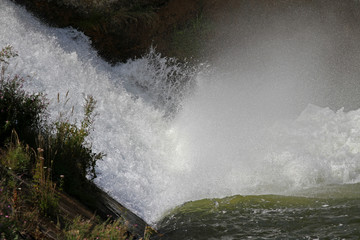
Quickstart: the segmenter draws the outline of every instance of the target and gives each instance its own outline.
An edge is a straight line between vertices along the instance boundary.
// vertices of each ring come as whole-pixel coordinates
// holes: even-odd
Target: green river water
[[[355,184],[335,185],[305,190],[295,196],[268,195],[246,196],[237,195],[220,199],[205,199],[186,203],[170,212],[159,224],[160,232],[164,234],[164,239],[280,239],[360,239],[360,183]]]

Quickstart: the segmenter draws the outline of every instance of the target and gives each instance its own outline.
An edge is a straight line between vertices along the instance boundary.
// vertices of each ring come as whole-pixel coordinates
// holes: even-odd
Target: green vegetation
[[[0,184],[0,239],[18,239],[24,232],[33,231],[34,236],[39,237],[37,232],[31,229],[36,229],[33,221],[37,221],[35,212],[33,208],[28,208],[27,205],[28,199],[24,199],[22,195],[20,199],[19,194],[21,188],[16,185],[13,179],[8,176],[4,177],[4,173],[1,171]]]
[[[68,6],[75,7],[81,12],[79,13],[87,17],[76,19],[73,23],[82,29],[86,32],[91,31],[96,32],[99,34],[111,32],[115,34],[119,28],[123,28],[131,24],[142,22],[150,26],[153,24],[156,16],[155,11],[156,9],[150,5],[148,5],[144,2],[135,1],[133,2],[128,1],[124,2],[119,1],[115,2],[109,1],[89,1],[86,0],[82,1],[71,1],[67,3],[64,1]]]
[[[25,80],[23,77],[16,75],[8,75],[6,71],[9,59],[18,55],[13,50],[11,46],[6,46],[0,53],[0,62],[1,66],[0,79],[0,146],[4,146],[5,140],[10,137],[13,129],[16,129],[20,138],[30,142],[34,140],[33,135],[40,130],[47,104],[46,103],[43,94],[37,93],[29,94],[23,90],[22,85]]]
[[[95,116],[94,111],[96,102],[93,97],[89,96],[86,99],[84,107],[84,119],[78,124],[69,122],[65,117],[64,119],[65,113],[61,113],[59,118],[43,136],[39,140],[40,146],[44,151],[44,155],[47,160],[43,165],[52,169],[52,179],[58,183],[62,180],[65,180],[62,186],[65,192],[78,197],[81,197],[84,193],[80,191],[88,181],[87,176],[92,180],[96,177],[95,167],[98,160],[101,160],[104,155],[103,153],[93,153],[91,144],[85,140],[89,135],[92,129],[92,125]]]
[[[204,48],[204,43],[206,42],[213,30],[213,26],[210,20],[200,13],[197,17],[193,19],[183,26],[175,26],[170,43],[169,50],[170,48],[170,55],[173,55],[180,59],[188,59],[193,57],[197,59],[201,59],[203,52],[201,52]]]
[[[156,17],[155,10],[155,9],[151,7],[142,6],[138,4],[134,4],[134,5],[127,7],[118,7],[120,8],[110,13],[112,14],[111,15],[112,21],[115,21],[117,25],[118,24],[125,26],[131,23],[134,23],[143,22],[150,26],[154,23],[155,15]]]
[[[88,182],[87,175],[93,180],[96,176],[95,167],[97,161],[101,159],[104,155],[103,153],[93,153],[91,144],[86,141],[92,129],[91,125],[94,121],[95,116],[94,111],[96,102],[93,97],[89,96],[85,99],[84,112],[84,118],[79,124],[70,122],[64,117],[65,113],[61,113],[59,119],[54,123],[48,123],[46,116],[46,100],[43,94],[39,93],[35,94],[30,94],[24,91],[22,85],[25,79],[17,75],[13,76],[7,74],[8,59],[17,55],[10,46],[8,46],[1,51],[0,57],[2,72],[0,78],[0,147],[7,147],[9,151],[6,155],[2,163],[16,171],[25,171],[25,168],[34,167],[35,171],[36,180],[40,181],[42,177],[48,178],[59,184],[61,180],[65,180],[59,176],[65,176],[66,181],[63,182],[64,191],[73,195],[77,193],[80,188]],[[26,142],[28,149],[38,149],[32,154],[27,157],[20,150],[23,148],[18,139]],[[42,168],[52,169],[51,172],[39,176],[36,170],[40,164]],[[9,139],[14,138],[14,131],[16,134],[17,143],[9,142]]]
[[[43,215],[48,216],[56,217],[57,214],[59,197],[56,191],[56,184],[52,182],[51,175],[51,168],[47,168],[44,163],[43,149],[39,148],[38,147],[36,157],[36,161],[33,178],[33,194],[35,198],[37,205]]]
[[[28,186],[9,171],[5,170],[0,165],[0,239],[47,239],[51,238],[60,239],[100,239],[129,240],[134,238],[129,229],[126,222],[122,219],[113,220],[110,218],[105,221],[95,217],[91,219],[85,219],[79,216],[72,219],[62,214],[57,206],[58,197],[53,198],[57,193],[49,180],[45,183],[50,189],[41,188],[38,186]],[[45,214],[44,209],[49,212],[49,203],[55,203],[52,210],[56,210],[56,217]],[[41,199],[38,198],[41,194]]]
[[[8,167],[10,169],[19,174],[24,174],[29,172],[26,172],[30,169],[31,159],[22,145],[19,141],[17,135],[15,131],[14,130],[11,137],[15,139],[9,142],[6,147],[6,151],[2,154],[1,159],[1,164]]]
[[[102,221],[98,216],[91,219],[68,216],[60,206],[64,193],[74,196],[89,206],[88,201],[97,197],[96,193],[90,190],[94,187],[91,182],[96,176],[95,167],[97,161],[102,159],[104,153],[93,153],[91,144],[87,140],[92,128],[95,116],[94,111],[96,103],[95,99],[90,96],[86,97],[84,107],[84,118],[79,122],[70,123],[65,113],[60,113],[58,120],[51,124],[46,118],[46,100],[43,94],[31,94],[24,91],[22,85],[24,78],[6,73],[10,58],[17,56],[10,45],[0,51],[1,74],[0,79],[0,239],[45,239],[51,237],[57,239],[134,239],[123,219]]]
[[[65,234],[65,238],[70,240],[85,239],[126,239],[130,240],[134,238],[131,236],[126,227],[123,226],[127,225],[120,219],[113,221],[112,222],[110,218],[106,221],[101,224],[94,225],[94,223],[90,220],[84,220],[77,216],[72,222],[66,229]]]

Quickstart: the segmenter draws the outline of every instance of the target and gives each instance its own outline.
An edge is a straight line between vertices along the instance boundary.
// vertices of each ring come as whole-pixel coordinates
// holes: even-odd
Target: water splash
[[[8,1],[1,0],[0,17],[1,32],[0,45],[12,44],[20,56],[15,59],[9,67],[9,72],[30,76],[26,88],[30,91],[44,91],[50,100],[50,111],[51,119],[57,119],[59,111],[68,110],[74,105],[74,119],[81,119],[83,97],[89,94],[93,95],[97,101],[97,111],[99,115],[94,126],[95,130],[91,136],[91,140],[95,151],[104,151],[107,155],[104,161],[99,162],[97,184],[107,191],[122,203],[149,221],[154,220],[171,201],[166,194],[167,189],[171,189],[172,177],[178,174],[172,170],[170,154],[175,144],[168,132],[169,120],[177,110],[177,104],[186,93],[187,85],[191,83],[194,70],[171,59],[163,58],[158,54],[152,51],[141,59],[129,61],[125,64],[112,66],[100,59],[90,45],[89,39],[84,35],[71,28],[65,29],[50,28],[42,24],[23,9]],[[62,99],[67,91],[70,98],[66,106],[57,104],[57,94]]]
[[[100,116],[96,119],[95,130],[91,136],[95,151],[104,151],[108,156],[96,167],[99,175],[95,182],[122,203],[152,224],[167,210],[186,201],[209,197],[220,197],[237,194],[276,193],[287,193],[315,186],[336,183],[360,182],[359,150],[360,134],[360,111],[345,112],[310,106],[297,118],[298,110],[292,111],[291,98],[283,98],[292,93],[293,85],[284,78],[271,77],[264,81],[266,74],[249,75],[216,70],[201,73],[152,52],[140,59],[130,60],[125,64],[112,66],[100,59],[90,45],[89,38],[71,28],[63,29],[50,28],[42,24],[23,9],[6,0],[0,0],[0,47],[11,43],[20,55],[10,66],[9,71],[31,76],[26,88],[31,91],[45,91],[49,99],[55,99],[59,91],[62,95],[69,91],[70,100],[67,106],[75,106],[74,118],[80,119],[82,115],[81,104],[84,95],[91,94],[98,100],[97,111]],[[55,119],[61,108],[52,100],[50,104],[51,119]]]

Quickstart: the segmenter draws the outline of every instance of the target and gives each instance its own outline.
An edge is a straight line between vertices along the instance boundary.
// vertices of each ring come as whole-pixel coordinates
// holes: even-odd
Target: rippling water
[[[359,239],[360,233],[360,184],[350,184],[348,185],[335,185],[329,186],[324,189],[313,189],[313,197],[302,197],[270,195],[248,196],[234,196],[221,199],[209,199],[190,202],[178,207],[170,213],[159,223],[161,232],[165,234],[163,239]]]

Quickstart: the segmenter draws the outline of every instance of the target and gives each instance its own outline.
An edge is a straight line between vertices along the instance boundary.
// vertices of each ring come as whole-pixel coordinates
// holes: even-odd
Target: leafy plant
[[[4,47],[0,52],[0,62],[8,64],[8,61],[7,60],[13,57],[15,57],[19,55],[14,51],[12,46],[10,45],[8,45]]]
[[[52,129],[42,139],[46,157],[51,162],[46,164],[53,169],[53,179],[58,182],[62,181],[64,191],[76,196],[81,195],[81,189],[83,189],[88,177],[92,180],[97,177],[95,169],[97,161],[101,159],[105,155],[102,153],[94,153],[92,150],[92,146],[87,140],[92,130],[92,125],[96,115],[94,112],[96,101],[92,96],[85,97],[84,112],[84,117],[79,123],[75,122],[71,123],[65,113],[60,113],[59,119],[54,124]],[[68,103],[66,100],[64,104]]]
[[[0,63],[1,67],[0,78],[0,146],[4,146],[5,139],[9,138],[14,128],[21,138],[27,138],[30,132],[38,131],[42,125],[42,116],[45,112],[47,104],[45,103],[45,99],[43,93],[33,93],[31,94],[24,91],[23,86],[25,79],[17,75],[11,75],[7,74],[8,60],[13,57],[16,57],[17,55],[11,46],[7,46],[0,51]]]
[[[15,131],[13,131],[10,143],[7,144],[7,150],[3,152],[3,155],[0,162],[5,166],[10,169],[17,173],[28,173],[30,169],[31,163],[31,159],[29,154],[27,153],[29,152],[28,147],[26,148],[23,147],[18,138],[18,136]]]

